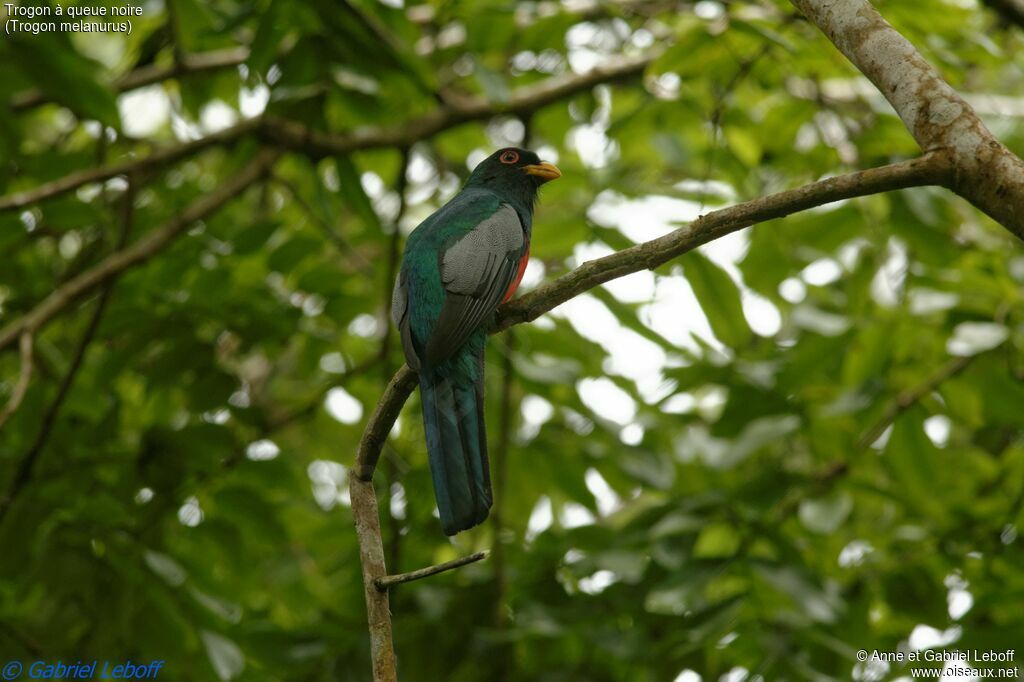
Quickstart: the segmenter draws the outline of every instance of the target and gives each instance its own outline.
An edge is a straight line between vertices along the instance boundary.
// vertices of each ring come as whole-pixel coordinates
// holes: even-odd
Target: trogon
[[[484,345],[496,308],[514,294],[523,276],[529,256],[534,205],[541,185],[562,175],[553,164],[544,162],[532,151],[506,147],[487,158],[476,167],[460,193],[416,227],[407,240],[392,299],[392,318],[398,329],[407,364],[418,373],[425,435],[436,501],[444,534],[452,535],[481,523],[487,517],[492,501],[484,418]]]

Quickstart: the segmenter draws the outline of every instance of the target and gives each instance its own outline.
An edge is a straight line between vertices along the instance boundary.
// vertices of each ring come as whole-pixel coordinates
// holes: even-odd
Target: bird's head
[[[485,187],[510,198],[520,198],[532,205],[539,187],[546,182],[559,178],[561,174],[557,167],[551,163],[542,161],[534,151],[510,147],[499,150],[480,163],[471,174],[467,185]]]

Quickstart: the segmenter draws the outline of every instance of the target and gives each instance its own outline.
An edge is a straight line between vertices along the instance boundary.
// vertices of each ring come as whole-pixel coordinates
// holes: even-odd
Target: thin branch
[[[266,436],[273,432],[284,428],[306,417],[312,416],[321,408],[327,395],[332,389],[357,376],[363,374],[381,363],[380,355],[375,355],[344,371],[343,374],[318,390],[314,397],[302,406],[275,416],[272,414],[265,425],[263,435]]]
[[[948,177],[948,186],[1019,238],[1024,239],[1024,161],[994,137],[968,103],[947,83],[929,62],[865,0],[790,0],[794,5],[832,41],[854,66],[872,82],[889,102],[924,152],[942,150],[947,153],[954,172]]]
[[[893,401],[887,405],[879,419],[867,429],[857,443],[858,448],[865,449],[875,443],[882,435],[896,420],[903,413],[939,387],[944,382],[960,373],[978,356],[972,355],[953,358],[918,385],[914,386],[899,393]]]
[[[172,147],[161,148],[142,158],[136,158],[111,164],[74,171],[63,177],[31,189],[0,197],[0,211],[19,209],[68,192],[89,184],[105,181],[114,177],[134,175],[149,171],[195,154],[212,146],[234,142],[246,135],[257,132],[261,120],[254,118],[201,138]]]
[[[275,173],[271,179],[287,191],[295,203],[317,227],[342,255],[349,259],[359,261],[355,265],[356,269],[369,269],[373,265],[367,258],[354,249],[345,236],[326,221],[302,195],[299,189],[289,180]]]
[[[516,334],[511,330],[504,337],[506,342],[502,355],[501,390],[499,396],[499,416],[497,439],[493,452],[491,465],[494,487],[493,504],[491,512],[494,589],[493,614],[495,629],[500,633],[506,632],[509,624],[508,595],[508,578],[506,562],[507,545],[513,537],[506,532],[505,513],[505,495],[507,488],[509,454],[512,437],[514,412],[517,404],[513,400],[513,386],[515,382],[513,359],[516,347]],[[509,678],[513,662],[514,648],[510,642],[499,637],[492,669],[495,682],[503,682]]]
[[[505,102],[492,102],[482,97],[466,97],[456,105],[439,109],[425,116],[390,127],[369,127],[342,134],[317,131],[297,122],[271,118],[253,118],[208,136],[180,145],[159,150],[145,157],[100,167],[76,171],[64,177],[31,189],[0,197],[0,211],[18,209],[73,190],[84,185],[159,167],[219,144],[227,144],[253,134],[261,134],[280,145],[316,158],[368,149],[388,147],[405,147],[449,129],[469,122],[483,120],[499,114],[520,114],[533,111],[553,102],[565,99],[600,84],[638,77],[656,55],[644,57],[614,60],[585,74],[556,76],[536,84],[517,89]]]
[[[19,462],[15,475],[7,491],[0,500],[0,520],[4,517],[15,499],[33,477],[35,468],[48,440],[58,414],[72,386],[84,359],[87,350],[94,338],[114,287],[116,275],[106,281],[84,332],[77,346],[68,369],[62,380],[56,396],[45,413],[38,433],[34,442]],[[119,253],[123,251],[129,237],[134,220],[135,183],[130,181],[122,199],[123,203],[120,218],[120,230],[114,253]]]
[[[492,334],[514,325],[531,321],[577,295],[611,280],[646,269],[654,269],[705,243],[752,225],[839,200],[921,185],[942,185],[949,181],[950,167],[946,155],[933,153],[915,159],[834,177],[711,212],[664,236],[585,263],[564,276],[500,308]],[[370,481],[383,444],[404,403],[415,388],[418,375],[404,364],[392,378],[368,421],[359,445],[355,470],[359,480]]]
[[[112,278],[129,269],[143,263],[166,247],[189,228],[191,224],[208,216],[243,191],[265,173],[279,154],[276,150],[263,150],[244,168],[215,191],[198,199],[162,226],[141,238],[129,247],[112,254],[97,265],[78,275],[59,287],[29,312],[0,329],[0,349],[4,348],[21,334],[38,330],[56,315]]]
[[[374,581],[375,587],[380,591],[386,591],[394,585],[421,579],[458,568],[485,559],[489,554],[488,550],[476,553],[446,562],[405,573],[385,576]]]
[[[718,149],[722,117],[725,113],[727,99],[747,76],[758,62],[773,51],[774,43],[766,42],[756,53],[749,57],[739,61],[737,68],[727,83],[714,94],[712,108],[709,117],[710,130],[708,150],[701,186],[706,187],[714,170],[716,156]],[[706,193],[702,190],[700,206],[698,210],[702,211],[706,205]]]
[[[7,421],[16,411],[20,407],[28,388],[33,369],[33,335],[29,332],[23,332],[20,337],[20,367],[19,376],[8,402],[0,413],[0,429]]]
[[[640,76],[656,54],[613,60],[584,74],[555,76],[535,84],[519,88],[505,101],[495,102],[482,97],[462,97],[454,104],[394,127],[368,127],[344,134],[333,134],[314,130],[296,122],[269,118],[264,127],[266,134],[276,142],[290,149],[302,152],[314,158],[373,148],[390,147],[407,147],[456,126],[469,122],[487,119],[497,115],[519,115],[532,112],[554,102],[566,99],[601,84],[631,79]]]
[[[183,55],[178,62],[168,66],[146,65],[123,75],[115,80],[113,84],[114,91],[121,93],[171,79],[237,66],[248,60],[249,50],[244,47],[235,47],[188,55]],[[8,106],[15,112],[21,112],[47,103],[51,101],[45,93],[37,89],[31,89],[14,94]]]

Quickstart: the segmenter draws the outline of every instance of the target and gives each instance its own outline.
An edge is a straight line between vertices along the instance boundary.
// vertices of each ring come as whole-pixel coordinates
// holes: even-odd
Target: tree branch
[[[371,656],[374,682],[398,682],[392,632],[388,591],[378,589],[376,581],[387,576],[383,549],[378,507],[372,481],[362,481],[356,476],[349,476],[349,483],[351,506],[358,541],[364,586],[364,594],[367,610],[371,649]]]
[[[105,282],[126,270],[143,263],[175,240],[194,222],[208,216],[244,190],[267,171],[279,154],[276,150],[262,150],[248,165],[215,191],[198,199],[162,226],[144,236],[127,248],[114,253],[92,268],[78,275],[59,287],[29,312],[0,329],[0,349],[4,348],[21,334],[35,332],[60,312],[94,290]]]
[[[260,124],[260,119],[249,119],[232,127],[180,145],[158,149],[145,157],[75,171],[61,178],[27,190],[0,197],[0,211],[19,209],[65,193],[86,185],[107,180],[114,177],[134,175],[150,171],[219,144],[228,144],[256,131]]]
[[[513,325],[531,321],[577,295],[613,279],[646,269],[653,269],[705,243],[752,225],[839,200],[909,187],[927,185],[946,185],[952,169],[945,154],[931,153],[915,159],[826,179],[808,185],[711,212],[664,236],[585,263],[562,277],[499,308],[494,334]],[[371,480],[382,447],[404,403],[415,388],[418,375],[404,364],[392,378],[368,421],[360,442],[355,465],[356,477],[363,481]]]
[[[300,190],[289,180],[275,173],[271,179],[285,189],[289,194],[294,202],[302,211],[335,247],[338,252],[348,261],[358,261],[352,266],[357,270],[366,270],[372,267],[372,262],[355,249],[351,245],[343,234],[328,223],[302,195]]]
[[[382,578],[377,578],[374,582],[375,587],[380,591],[386,591],[394,585],[421,579],[458,568],[484,559],[489,556],[489,551],[482,551],[439,564],[396,575],[388,575]]]
[[[19,209],[88,184],[159,167],[219,144],[228,144],[248,135],[259,134],[281,146],[303,153],[313,158],[368,149],[390,147],[408,147],[419,141],[464,123],[485,119],[502,114],[522,114],[574,95],[600,84],[637,77],[654,58],[654,54],[642,57],[616,60],[581,75],[556,76],[536,84],[517,89],[506,102],[491,102],[482,97],[466,98],[457,104],[393,127],[366,127],[347,133],[332,133],[314,130],[294,121],[270,118],[253,118],[208,136],[180,145],[159,150],[146,157],[78,171],[35,188],[0,197],[0,211]]]
[[[498,432],[491,463],[494,491],[491,513],[494,590],[493,615],[495,629],[500,633],[506,632],[509,624],[509,611],[507,607],[508,591],[508,574],[506,564],[506,550],[513,536],[505,527],[505,493],[507,489],[509,452],[512,439],[513,413],[519,402],[513,402],[513,385],[515,381],[513,359],[516,349],[516,336],[513,330],[504,336],[506,341],[502,359],[501,391],[499,395],[499,413]],[[502,640],[495,654],[492,670],[494,682],[505,682],[509,677],[513,662],[514,648],[509,642]]]
[[[920,384],[900,392],[892,402],[888,404],[880,417],[858,440],[857,445],[859,449],[865,449],[875,443],[900,415],[940,386],[944,382],[960,373],[978,356],[972,355],[952,358]]]
[[[29,332],[23,332],[20,337],[20,367],[19,376],[8,402],[0,413],[0,429],[6,422],[16,411],[20,406],[29,385],[33,368],[33,335]]]
[[[334,134],[313,130],[296,122],[268,118],[265,127],[267,135],[282,146],[315,157],[348,153],[360,150],[385,147],[406,147],[458,125],[499,115],[526,114],[601,84],[632,78],[640,75],[657,55],[652,55],[614,60],[580,75],[571,74],[553,77],[535,84],[518,88],[505,102],[494,102],[482,97],[466,97],[449,106],[398,126],[390,127],[367,127],[343,134]]]
[[[87,350],[94,338],[111,295],[116,276],[106,281],[84,332],[75,350],[67,371],[62,379],[56,395],[43,417],[39,431],[34,442],[19,462],[14,478],[6,493],[0,499],[0,520],[4,517],[14,500],[31,480],[37,462],[48,440],[58,414],[72,386],[84,359]],[[120,218],[120,229],[117,241],[114,246],[114,253],[121,252],[127,243],[134,220],[135,184],[130,181],[122,199],[123,203]]]
[[[1024,162],[994,137],[974,111],[909,42],[884,19],[867,0],[791,0],[879,90],[892,106],[921,148],[925,152],[945,150],[953,167],[948,186],[1019,238],[1024,239]]]
[[[170,79],[236,66],[245,62],[250,54],[247,47],[235,47],[183,56],[173,64],[168,66],[146,65],[123,75],[114,81],[113,87],[117,92],[121,93]],[[16,93],[8,103],[13,112],[21,112],[51,102],[41,90],[33,89]]]

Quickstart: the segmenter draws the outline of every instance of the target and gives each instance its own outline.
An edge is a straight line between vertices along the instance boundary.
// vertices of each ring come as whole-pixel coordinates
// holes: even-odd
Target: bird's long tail
[[[475,381],[467,382],[454,378],[420,375],[421,399],[428,452],[436,499],[444,532],[449,536],[472,527],[486,519],[492,503],[492,498],[483,410],[483,377],[480,371]]]

